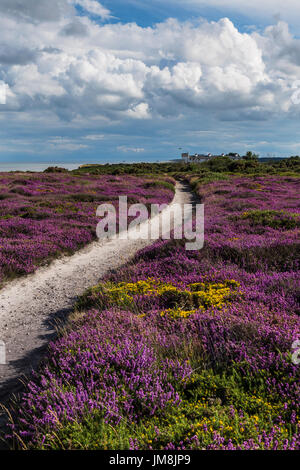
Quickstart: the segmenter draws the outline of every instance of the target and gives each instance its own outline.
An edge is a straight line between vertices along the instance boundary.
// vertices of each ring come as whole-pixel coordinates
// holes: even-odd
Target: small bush
[[[45,172],[43,173],[68,173],[68,170],[67,169],[55,166],[53,167],[49,167],[43,171]]]
[[[246,219],[250,220],[252,224],[257,225],[267,226],[276,229],[284,229],[288,230],[300,227],[300,214],[293,214],[282,211],[270,210],[252,210],[243,213],[242,219]]]

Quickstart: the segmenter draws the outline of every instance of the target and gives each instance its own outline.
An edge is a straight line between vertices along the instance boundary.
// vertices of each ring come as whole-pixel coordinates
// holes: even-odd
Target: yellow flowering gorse
[[[173,300],[177,307],[166,309],[161,312],[161,316],[167,315],[173,318],[186,318],[198,311],[207,309],[211,307],[221,309],[224,305],[228,305],[233,298],[243,293],[237,290],[241,285],[235,280],[226,280],[222,283],[196,283],[187,285],[187,288],[180,288],[170,283],[164,283],[153,278],[149,278],[146,280],[141,280],[134,283],[128,283],[122,282],[117,284],[111,283],[107,283],[104,287],[105,294],[116,304],[130,304],[134,302],[134,296],[140,295],[145,296],[166,297],[164,298]]]

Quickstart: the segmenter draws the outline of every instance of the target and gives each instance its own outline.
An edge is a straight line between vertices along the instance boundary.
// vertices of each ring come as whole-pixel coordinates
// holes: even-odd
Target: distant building
[[[186,162],[203,161],[204,161],[212,157],[210,156],[212,155],[205,155],[196,153],[193,155],[188,154],[190,153],[182,153],[182,160],[183,158]]]
[[[193,155],[188,154],[190,153],[182,153],[181,155],[182,159],[186,162],[203,162],[217,157],[224,156],[226,155],[223,153],[220,155],[213,155],[210,153],[206,154],[200,154],[196,153]]]

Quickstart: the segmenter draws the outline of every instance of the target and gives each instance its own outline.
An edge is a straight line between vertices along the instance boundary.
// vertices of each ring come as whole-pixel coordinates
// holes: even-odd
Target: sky
[[[161,161],[178,158],[181,152],[199,153],[256,152],[262,157],[271,156],[281,157],[300,154],[300,2],[296,0],[187,0],[85,0],[0,0],[0,162],[79,162]]]

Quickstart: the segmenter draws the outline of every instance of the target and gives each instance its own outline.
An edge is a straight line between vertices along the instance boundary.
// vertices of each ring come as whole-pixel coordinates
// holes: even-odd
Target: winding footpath
[[[118,268],[133,258],[137,251],[153,243],[152,239],[140,240],[116,240],[94,242],[71,256],[58,259],[46,267],[40,268],[33,274],[16,280],[10,283],[0,291],[0,340],[4,341],[6,347],[7,365],[0,365],[0,401],[5,403],[10,395],[20,389],[22,377],[35,368],[43,355],[50,340],[55,337],[55,327],[65,321],[72,308],[77,297],[83,293],[86,289],[96,284],[110,271]],[[193,203],[193,198],[188,186],[182,183],[177,183],[175,196],[172,202],[165,211],[171,210],[174,204]],[[142,224],[143,228],[159,227],[161,216],[156,216]],[[174,218],[176,223],[181,222],[181,213],[174,211]]]

